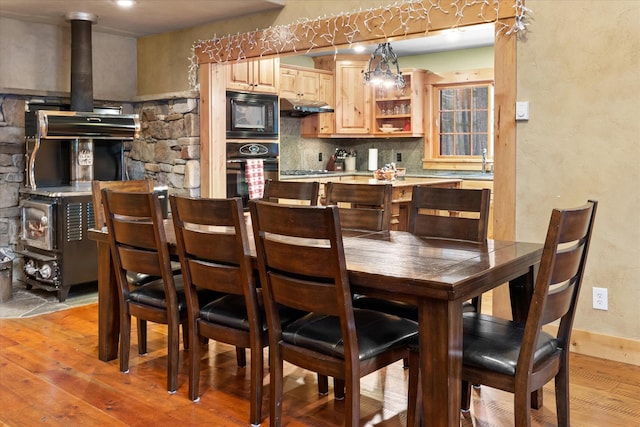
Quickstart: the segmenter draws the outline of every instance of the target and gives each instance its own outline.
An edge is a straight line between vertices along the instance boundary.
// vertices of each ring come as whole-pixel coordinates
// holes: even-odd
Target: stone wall
[[[19,97],[0,95],[0,248],[9,248],[15,251],[19,238],[20,217],[19,202],[19,190],[24,177],[25,158],[24,153],[24,102]]]
[[[161,100],[143,101],[125,105],[125,111],[133,109],[140,116],[142,132],[139,139],[127,143],[125,147],[125,166],[129,179],[143,179],[152,178],[157,185],[167,186],[170,194],[188,195],[195,197],[200,196],[200,153],[198,97],[186,97]],[[20,230],[19,189],[23,185],[25,171],[24,116],[25,106],[33,97],[22,95],[0,94],[0,248],[18,249]],[[48,102],[69,103],[67,98],[47,97]],[[14,268],[14,279],[18,272]]]
[[[141,119],[142,132],[139,139],[135,140],[127,146],[126,159],[127,172],[129,179],[142,179],[151,178],[159,185],[165,185],[169,187],[169,193],[198,197],[200,193],[200,151],[198,98],[179,98],[167,100],[154,100],[134,104],[134,109]]]

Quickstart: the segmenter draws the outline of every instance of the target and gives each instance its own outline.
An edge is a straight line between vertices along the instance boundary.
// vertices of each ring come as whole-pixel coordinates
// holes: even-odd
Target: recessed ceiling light
[[[135,5],[135,0],[117,0],[115,1],[118,6],[124,8],[129,8]]]
[[[357,44],[353,46],[353,48],[354,52],[359,53],[361,53],[365,51],[365,46],[361,44]]]

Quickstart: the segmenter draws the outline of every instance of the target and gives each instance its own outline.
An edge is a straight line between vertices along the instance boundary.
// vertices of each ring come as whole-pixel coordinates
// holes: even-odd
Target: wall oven
[[[242,197],[244,209],[248,209],[249,191],[249,186],[246,175],[246,167],[248,159],[262,159],[264,179],[269,179],[278,180],[279,162],[279,145],[275,142],[249,142],[245,143],[227,142],[226,147],[226,179],[227,197]]]

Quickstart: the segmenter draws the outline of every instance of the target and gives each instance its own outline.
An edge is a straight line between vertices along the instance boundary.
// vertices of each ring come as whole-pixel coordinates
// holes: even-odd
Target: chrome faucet
[[[482,173],[486,173],[487,171],[487,149],[485,148],[483,148],[482,153]]]

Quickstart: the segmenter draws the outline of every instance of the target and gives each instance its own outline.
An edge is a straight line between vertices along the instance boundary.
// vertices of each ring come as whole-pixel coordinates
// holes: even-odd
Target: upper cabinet
[[[327,137],[333,135],[335,128],[335,113],[317,113],[302,118],[301,123],[301,135],[305,137]],[[316,99],[325,102],[332,107],[335,106],[335,86],[333,73],[328,71],[321,70],[317,70],[319,85]]]
[[[314,58],[317,67],[334,72],[335,84],[335,115],[333,136],[357,137],[372,136],[371,88],[363,84],[363,73],[367,66],[369,57],[365,55],[337,55],[334,61],[334,55]]]
[[[299,67],[287,65],[280,66],[280,74],[279,91],[280,97],[299,99],[318,100],[320,83],[319,72],[313,69]]]
[[[241,62],[232,62],[227,65],[227,89],[244,91],[268,93],[278,94],[279,78],[279,58],[253,60]]]
[[[374,124],[373,132],[376,136],[393,137],[417,137],[424,136],[425,94],[425,86],[427,71],[418,69],[402,69],[402,74],[405,78],[406,86],[400,90],[394,86],[389,88],[377,87],[373,89],[374,106],[373,104]]]

